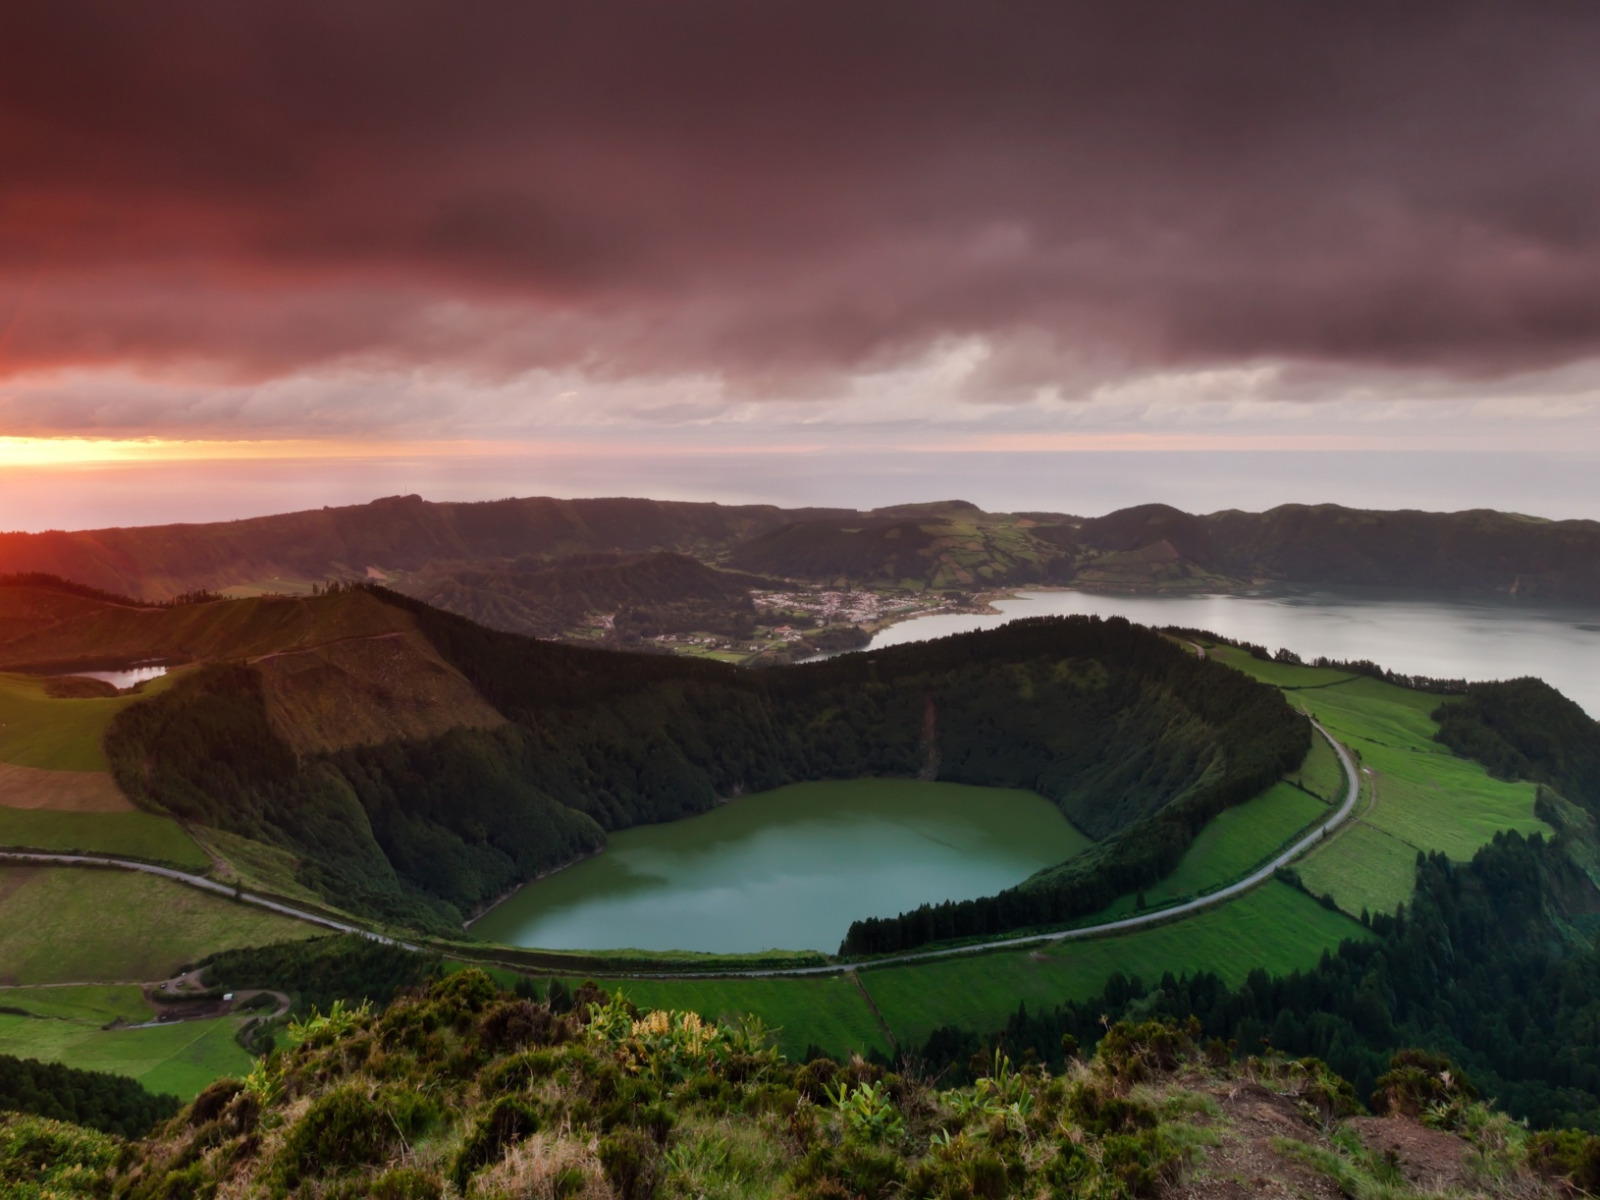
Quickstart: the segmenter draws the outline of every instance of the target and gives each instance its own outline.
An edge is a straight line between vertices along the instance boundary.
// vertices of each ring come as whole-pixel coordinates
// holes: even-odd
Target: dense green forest
[[[601,846],[605,831],[704,812],[721,797],[808,780],[894,775],[1027,788],[1048,797],[1099,843],[1089,855],[981,909],[985,930],[1075,916],[1169,872],[1193,836],[1221,808],[1254,795],[1305,757],[1310,729],[1276,691],[1123,620],[1055,618],[790,668],[758,672],[664,656],[618,654],[498,633],[390,592],[382,598],[410,610],[438,649],[511,722],[493,730],[458,730],[433,738],[296,758],[270,728],[258,678],[249,667],[213,665],[116,718],[105,745],[119,784],[142,806],[285,846],[301,858],[300,880],[343,907],[442,930],[507,888]],[[908,925],[895,939],[943,935]]]
[[[387,1004],[404,989],[421,985],[440,970],[440,958],[360,936],[346,934],[254,947],[231,948],[211,955],[195,965],[207,987],[239,990],[264,987],[290,994],[293,1014],[303,1016],[315,1011],[329,1012],[335,1002]]]
[[[117,1074],[76,1069],[58,1064],[0,1054],[0,1111],[25,1112],[128,1137],[140,1137],[156,1123],[173,1115],[181,1106],[176,1096],[151,1094],[136,1080]]]

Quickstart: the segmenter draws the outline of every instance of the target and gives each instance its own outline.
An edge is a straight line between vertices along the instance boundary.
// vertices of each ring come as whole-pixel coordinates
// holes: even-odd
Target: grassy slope
[[[149,682],[139,693],[103,699],[58,699],[47,696],[42,678],[0,673],[0,761],[28,767],[66,771],[108,771],[101,741],[110,720],[122,709],[171,685],[174,674]],[[205,868],[209,859],[171,819],[142,813],[68,813],[0,807],[0,844],[41,849],[96,851],[157,860],[192,868]]]
[[[1258,966],[1276,974],[1310,966],[1345,939],[1369,936],[1357,922],[1326,909],[1288,885],[1272,881],[1230,903],[1174,923],[1115,937],[1045,945],[1038,948],[864,971],[861,978],[903,1046],[918,1046],[932,1029],[948,1023],[986,1032],[999,1029],[1022,1002],[1035,1011],[1069,999],[1083,999],[1098,993],[1115,971],[1153,983],[1165,972],[1213,970],[1234,985]]]
[[[185,660],[213,660],[246,658],[345,639],[408,631],[415,627],[407,614],[357,590],[313,601],[283,597],[261,597],[188,605],[170,609],[132,608],[108,605],[0,643],[0,661],[10,664],[80,661],[89,658],[139,658],[168,655]]]
[[[206,869],[210,859],[172,819],[140,812],[74,813],[0,807],[0,845],[37,849],[104,853],[157,861],[197,871]]]
[[[62,868],[0,868],[0,983],[108,982],[161,979],[184,963],[229,946],[256,945],[317,935],[315,927],[152,876],[129,871]]]
[[[233,1037],[245,1018],[225,1018],[138,1029],[103,1029],[117,1018],[132,1023],[151,1019],[151,1010],[136,987],[78,987],[38,989],[0,988],[0,1009],[21,1009],[27,1015],[0,1011],[0,1053],[59,1062],[76,1068],[111,1072],[137,1078],[151,1091],[190,1098],[219,1076],[247,1072],[252,1060]]]
[[[1155,906],[1169,900],[1200,895],[1245,876],[1313,824],[1331,815],[1332,808],[1289,783],[1279,783],[1246,803],[1229,808],[1208,823],[1188,849],[1176,870],[1165,881],[1145,891],[1147,906]],[[1105,920],[1136,912],[1136,896],[1125,896],[1104,912]]]
[[[295,875],[301,860],[282,848],[212,828],[200,827],[196,830],[196,840],[203,849],[225,860],[232,872],[227,882],[239,881],[248,889],[265,892],[292,901],[297,900],[321,909],[329,909],[328,902],[311,889],[298,882]]]
[[[170,686],[177,672],[147,683],[140,692],[123,696],[89,699],[56,699],[45,695],[45,681],[37,677],[0,672],[0,761],[28,767],[75,771],[106,771],[110,769],[100,742],[112,718],[122,709]]]
[[[1313,737],[1310,751],[1299,769],[1287,777],[1292,783],[1330,804],[1335,804],[1343,797],[1345,784],[1343,769],[1333,749],[1323,737]]]
[[[1550,833],[1549,827],[1533,815],[1534,785],[1495,780],[1476,762],[1459,758],[1432,739],[1437,726],[1429,714],[1441,703],[1441,697],[1339,672],[1263,662],[1227,647],[1218,647],[1215,656],[1259,678],[1284,686],[1290,701],[1313,715],[1358,756],[1362,768],[1371,771],[1371,793],[1348,827],[1306,857],[1299,866],[1302,879],[1314,892],[1331,894],[1345,911],[1390,911],[1412,894],[1414,858],[1419,850],[1440,852],[1465,861],[1500,830]]]

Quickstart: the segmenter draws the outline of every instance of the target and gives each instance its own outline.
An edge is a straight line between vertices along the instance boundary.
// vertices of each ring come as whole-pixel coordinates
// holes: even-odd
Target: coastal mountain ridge
[[[963,500],[893,506],[870,511],[678,502],[628,498],[565,500],[541,497],[469,503],[431,502],[414,495],[229,522],[0,535],[0,567],[11,572],[43,572],[142,600],[161,600],[197,590],[305,591],[321,580],[373,579],[495,623],[501,609],[506,627],[533,633],[549,623],[549,608],[534,595],[552,579],[520,585],[506,576],[536,578],[543,567],[579,555],[683,554],[715,568],[815,585],[973,591],[1036,584],[1139,590],[1229,589],[1265,584],[1391,587],[1581,603],[1600,602],[1600,521],[1545,519],[1484,509],[1450,513],[1350,509],[1336,505],[1283,505],[1257,514],[1232,509],[1197,516],[1163,504],[1141,505],[1093,518],[1039,512],[990,514]],[[493,573],[492,600],[458,578]],[[591,588],[593,604],[617,604],[614,592]]]

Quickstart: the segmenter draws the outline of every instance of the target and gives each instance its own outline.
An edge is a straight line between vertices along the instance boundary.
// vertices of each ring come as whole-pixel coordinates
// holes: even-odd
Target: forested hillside
[[[772,586],[771,581],[737,572],[716,570],[684,554],[662,552],[638,555],[580,554],[549,561],[526,557],[501,568],[440,564],[408,577],[399,590],[429,604],[463,616],[494,629],[540,637],[555,637],[601,614],[637,637],[677,631],[743,632],[753,624],[752,588]]]
[[[1025,907],[1003,899],[985,918],[989,928],[1076,915],[1169,872],[1197,831],[1223,807],[1254,795],[1305,757],[1309,728],[1278,693],[1218,664],[1197,660],[1170,640],[1121,620],[1043,619],[986,632],[764,673],[663,656],[617,654],[498,633],[391,593],[365,593],[415,624],[440,655],[506,723],[299,755],[274,728],[261,672],[248,665],[211,664],[116,718],[105,741],[118,782],[140,806],[282,846],[298,856],[300,882],[356,911],[445,927],[510,886],[601,846],[605,831],[707,811],[720,797],[806,780],[884,775],[1030,788],[1055,801],[1077,826],[1101,840],[1085,864],[1029,889]]]

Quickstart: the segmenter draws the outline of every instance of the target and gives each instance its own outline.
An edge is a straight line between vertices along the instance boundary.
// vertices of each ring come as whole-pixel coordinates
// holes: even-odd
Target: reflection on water
[[[164,676],[168,670],[167,665],[140,665],[117,670],[76,670],[68,672],[60,672],[57,676],[68,676],[82,678],[90,678],[108,683],[120,690],[128,689],[140,683]]]
[[[853,920],[869,915],[890,915],[930,902],[992,894],[1077,853],[1090,844],[1051,803],[1031,792],[885,779],[803,784],[742,798],[702,816],[613,833],[605,852],[527,886],[473,924],[473,934],[493,942],[550,949],[624,949],[754,952],[773,948],[836,950]]]
[[[1360,590],[1285,590],[1241,595],[1113,595],[1064,590],[1024,591],[994,603],[1000,614],[940,614],[902,622],[877,633],[868,649],[993,627],[1018,617],[1073,614],[1120,615],[1141,624],[1198,628],[1276,648],[1287,647],[1306,658],[1367,659],[1400,673],[1472,680],[1504,679],[1532,675],[1543,679],[1600,717],[1600,613],[1593,609],[1542,607],[1508,601],[1449,599]]]

